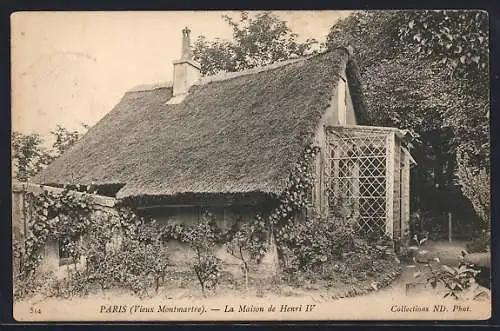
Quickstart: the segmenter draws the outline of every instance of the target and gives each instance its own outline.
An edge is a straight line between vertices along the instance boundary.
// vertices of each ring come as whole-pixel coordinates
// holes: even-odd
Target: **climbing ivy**
[[[312,208],[311,194],[314,187],[315,177],[313,165],[314,161],[320,150],[318,146],[308,146],[295,165],[289,176],[286,188],[280,196],[278,205],[271,213],[268,218],[272,233],[276,241],[278,253],[283,261],[286,249],[286,239],[289,235],[290,229],[287,225],[291,224],[299,215],[303,215],[306,210]]]
[[[274,226],[284,225],[286,224],[299,214],[304,212],[304,210],[311,207],[311,192],[314,187],[315,179],[315,175],[313,171],[313,162],[316,156],[319,152],[320,148],[316,146],[311,146],[306,148],[300,159],[298,160],[290,174],[287,183],[287,187],[280,196],[278,205],[269,217],[270,224]],[[277,238],[280,237],[278,232]]]
[[[76,236],[84,233],[88,228],[92,222],[93,212],[92,206],[93,202],[91,197],[88,193],[73,194],[66,188],[59,193],[52,192],[42,187],[43,190],[39,195],[32,192],[27,192],[25,196],[28,214],[28,221],[25,241],[23,249],[19,255],[22,256],[20,270],[21,273],[26,275],[34,271],[39,265],[42,259],[41,250],[48,240],[54,240],[69,241]]]
[[[51,285],[57,289],[49,292],[55,295],[85,294],[93,284],[99,285],[102,290],[115,286],[127,288],[140,295],[146,293],[147,289],[153,286],[158,289],[160,279],[164,278],[168,261],[167,253],[161,242],[162,230],[153,219],[141,217],[127,207],[105,210],[98,210],[90,193],[85,189],[83,193],[71,191],[67,188],[59,192],[50,191],[42,188],[42,193],[29,192],[25,194],[27,215],[26,234],[23,241],[14,243],[14,255],[19,263],[15,276],[16,298],[36,293],[46,282],[38,282],[35,277],[44,273],[39,268],[43,258],[42,251],[48,241],[67,242],[61,249],[67,253],[75,267],[67,269],[67,274],[64,280],[52,279]],[[77,266],[81,256],[85,257],[84,268]],[[84,240],[73,241],[80,235]],[[37,281],[37,286],[29,285]]]

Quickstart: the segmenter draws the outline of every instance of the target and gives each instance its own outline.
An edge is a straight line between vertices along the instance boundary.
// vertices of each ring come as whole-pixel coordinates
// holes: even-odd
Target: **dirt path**
[[[456,266],[460,263],[461,251],[465,250],[466,242],[454,242],[450,243],[445,241],[428,241],[423,244],[421,248],[427,252],[425,255],[427,259],[439,258],[441,265],[445,264],[451,266]],[[421,290],[425,287],[422,282],[415,279],[414,274],[417,270],[414,266],[403,266],[402,275],[387,287],[379,291],[370,293],[366,296],[389,296],[393,297],[406,296],[406,283],[422,283],[417,286]],[[419,292],[418,288],[415,292]]]

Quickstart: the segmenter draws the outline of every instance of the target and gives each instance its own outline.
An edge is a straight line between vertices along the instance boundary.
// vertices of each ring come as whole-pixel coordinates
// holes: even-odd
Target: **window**
[[[338,96],[337,94],[338,103],[337,107],[338,111],[338,121],[339,125],[345,125],[346,123],[346,83],[344,79],[340,77],[337,90]]]
[[[64,240],[59,240],[58,244],[59,248],[59,266],[64,265],[71,264],[75,262],[73,259],[74,256],[72,256],[75,249],[75,245],[79,244],[80,239],[80,235],[75,235],[70,238],[62,239]]]

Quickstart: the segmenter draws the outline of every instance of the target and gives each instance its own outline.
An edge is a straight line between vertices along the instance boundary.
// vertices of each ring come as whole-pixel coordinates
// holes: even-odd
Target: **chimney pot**
[[[200,65],[193,60],[193,55],[191,49],[190,38],[190,34],[191,30],[186,26],[182,31],[182,47],[181,56],[180,60],[174,62],[173,92],[174,97],[178,95],[183,95],[187,93],[189,89],[201,76],[200,69]]]
[[[192,60],[192,55],[190,39],[190,34],[191,30],[187,27],[185,27],[182,31],[183,36],[182,43],[182,48],[181,59],[184,60]]]

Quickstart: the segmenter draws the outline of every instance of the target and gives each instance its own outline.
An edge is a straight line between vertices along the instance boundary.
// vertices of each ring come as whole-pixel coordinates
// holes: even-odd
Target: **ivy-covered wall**
[[[76,263],[67,264],[62,262],[59,255],[60,249],[60,238],[73,231],[77,233],[79,229],[72,229],[75,225],[69,225],[63,229],[59,217],[53,217],[57,212],[65,216],[84,201],[84,194],[52,187],[22,184],[16,185],[13,190],[13,234],[15,243],[24,245],[28,242],[32,249],[16,248],[17,252],[32,252],[34,260],[36,255],[40,256],[38,262],[32,262],[37,265],[36,269],[45,272],[53,272],[59,280],[67,277],[68,267],[83,270],[85,266],[86,256],[79,256]],[[227,242],[242,223],[250,223],[255,220],[256,215],[262,213],[264,207],[257,205],[253,206],[237,207],[190,206],[139,210],[138,216],[155,221],[159,229],[170,229],[178,224],[187,227],[192,226],[198,221],[202,214],[208,212],[213,216],[217,230],[223,233],[222,237],[227,236]],[[192,263],[195,253],[186,242],[181,242],[180,238],[183,234],[176,238],[172,231],[168,230],[164,237],[163,244],[168,253],[168,265],[173,269],[180,271],[192,269]],[[82,215],[82,223],[86,223],[87,219],[93,219],[115,215],[117,220],[120,207],[115,206],[115,199],[96,195],[88,194],[92,201],[91,205],[81,210],[81,215],[74,214],[72,219],[77,219]],[[242,261],[227,252],[226,242],[221,241],[215,246],[214,255],[223,262],[226,271],[240,277],[242,272],[240,266]],[[259,262],[258,271],[270,275],[274,274],[278,267],[277,249],[268,232],[265,242],[269,244],[266,256]],[[14,272],[19,273],[20,260],[16,258],[13,262],[15,268]],[[92,226],[90,222],[85,231],[93,231]],[[86,235],[82,235],[80,241],[86,243]],[[72,195],[83,198],[73,200],[69,199]],[[118,234],[114,241],[119,241],[123,234]]]
[[[82,229],[87,217],[98,217],[104,215],[116,215],[118,211],[114,208],[115,199],[108,197],[91,194],[92,206],[82,205],[88,199],[85,193],[73,192],[67,196],[75,199],[66,199],[57,205],[51,205],[51,197],[64,194],[65,190],[60,188],[15,182],[12,188],[12,220],[14,257],[13,259],[14,273],[19,272],[20,262],[16,252],[32,252],[40,255],[39,265],[41,271],[53,271],[58,278],[65,278],[67,266],[60,264],[59,251],[59,237],[63,237],[74,230],[76,234],[78,226],[73,229],[71,224],[64,225],[65,221],[55,217],[51,217],[49,210],[67,211],[79,204],[83,211],[81,225]],[[40,198],[39,202],[44,210],[34,210],[40,207],[34,205],[33,197]],[[77,264],[79,268],[83,267],[85,261],[83,256]]]
[[[265,208],[261,205],[245,206],[232,206],[228,207],[218,206],[195,206],[167,207],[140,210],[140,215],[154,219],[160,226],[191,225],[195,223],[204,212],[209,212],[213,217],[216,225],[219,230],[223,232],[230,232],[234,229],[239,227],[242,223],[248,223],[252,222],[257,214],[261,214]],[[179,270],[186,270],[190,268],[190,262],[194,257],[195,253],[184,243],[176,239],[169,238],[165,243],[169,256],[169,263]],[[232,273],[238,275],[242,272],[240,267],[241,261],[228,253],[224,243],[218,243],[215,249],[215,256],[223,262],[227,271]],[[272,251],[275,255],[276,247],[270,247],[269,256],[262,261],[259,266],[262,271],[272,272],[276,271],[278,264],[276,256],[273,257]],[[267,241],[272,242],[268,236]]]

